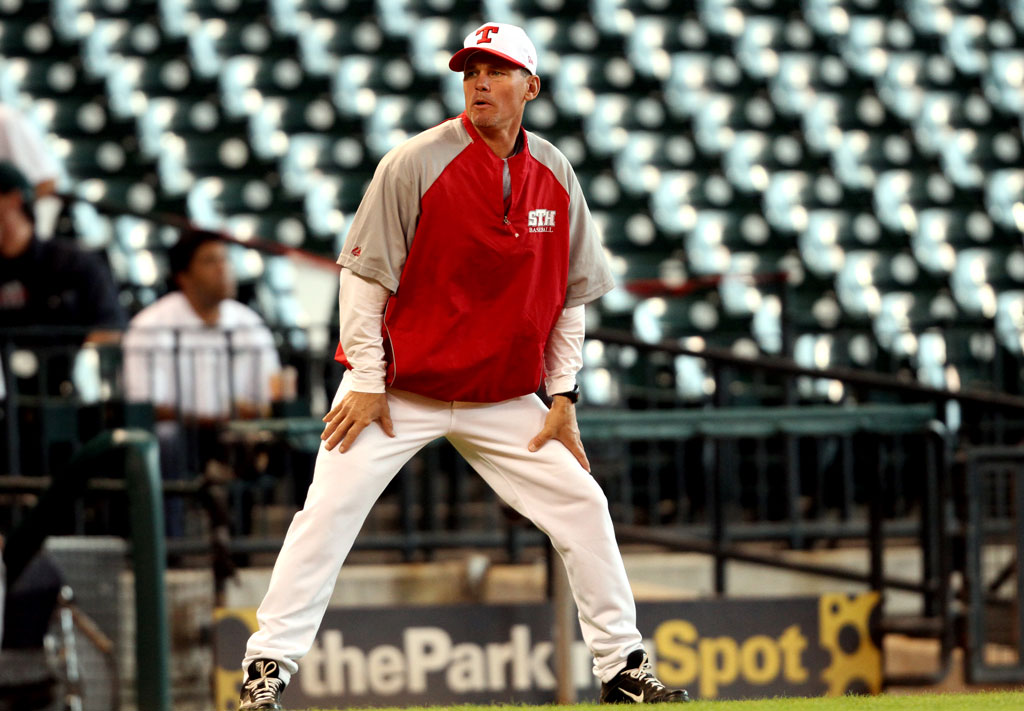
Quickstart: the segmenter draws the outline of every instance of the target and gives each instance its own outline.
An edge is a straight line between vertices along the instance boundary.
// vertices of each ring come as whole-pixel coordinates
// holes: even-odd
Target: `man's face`
[[[33,225],[25,213],[23,207],[23,200],[20,192],[15,191],[10,193],[0,195],[0,258],[7,259],[13,259],[22,255],[27,249],[31,242],[33,233]]]
[[[464,67],[463,84],[467,115],[476,128],[500,129],[520,124],[526,102],[536,97],[539,91],[540,81],[537,76],[527,76],[518,65],[486,52],[476,52],[469,57]]]
[[[227,246],[219,242],[206,242],[199,247],[194,254],[189,269],[179,275],[181,288],[188,295],[205,304],[214,304],[236,295],[236,283],[228,257]]]

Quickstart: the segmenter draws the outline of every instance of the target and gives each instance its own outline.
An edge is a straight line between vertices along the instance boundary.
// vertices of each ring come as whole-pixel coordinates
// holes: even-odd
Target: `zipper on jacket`
[[[519,233],[514,231],[514,229],[508,216],[508,214],[505,214],[503,220],[505,225],[514,238],[519,239]]]

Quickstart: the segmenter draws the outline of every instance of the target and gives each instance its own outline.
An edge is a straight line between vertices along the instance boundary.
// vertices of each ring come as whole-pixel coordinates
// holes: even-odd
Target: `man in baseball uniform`
[[[685,691],[668,689],[654,676],[635,623],[635,606],[616,541],[604,494],[591,475],[574,414],[584,332],[584,306],[614,286],[579,183],[567,159],[548,142],[520,127],[525,105],[539,94],[536,50],[521,27],[489,22],[469,34],[448,66],[462,75],[467,110],[461,115],[406,141],[383,157],[356,214],[341,257],[339,358],[348,368],[329,413],[305,506],[292,521],[258,615],[259,629],[247,642],[240,710],[280,709],[280,694],[313,642],[340,568],[370,508],[402,465],[430,441],[444,436],[505,501],[547,533],[563,559],[578,608],[583,637],[593,655],[603,702],[688,701]],[[553,404],[549,410],[534,393],[543,381]]]

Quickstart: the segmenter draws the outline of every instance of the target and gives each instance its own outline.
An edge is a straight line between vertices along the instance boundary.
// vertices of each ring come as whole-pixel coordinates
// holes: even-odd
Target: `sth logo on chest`
[[[528,212],[528,224],[529,232],[553,232],[555,227],[556,210],[536,209]]]

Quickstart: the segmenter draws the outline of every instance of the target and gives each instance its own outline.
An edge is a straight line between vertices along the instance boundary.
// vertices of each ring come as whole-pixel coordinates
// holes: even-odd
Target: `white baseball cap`
[[[517,26],[503,23],[485,23],[465,37],[463,48],[453,55],[449,63],[450,70],[463,71],[468,56],[477,51],[487,52],[510,61],[526,69],[532,74],[536,74],[537,54],[535,47],[523,29]]]

